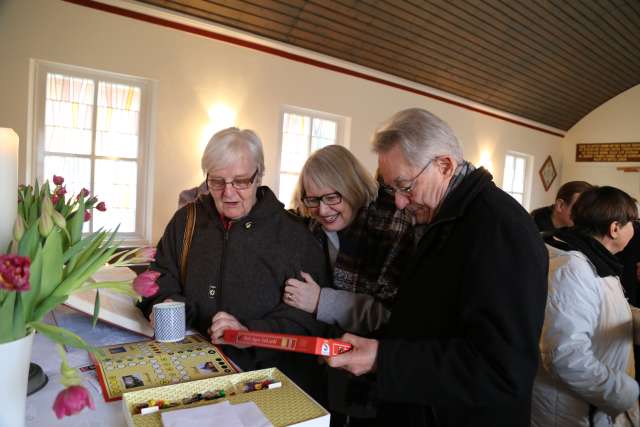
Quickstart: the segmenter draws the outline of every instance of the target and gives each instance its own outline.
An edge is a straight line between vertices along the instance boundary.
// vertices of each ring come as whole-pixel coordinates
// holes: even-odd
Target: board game
[[[120,399],[123,393],[142,389],[231,374],[238,372],[234,366],[218,348],[210,343],[207,339],[199,335],[189,335],[182,341],[171,343],[161,343],[154,341],[144,341],[99,347],[101,351],[90,355],[94,363],[105,401],[111,401]]]

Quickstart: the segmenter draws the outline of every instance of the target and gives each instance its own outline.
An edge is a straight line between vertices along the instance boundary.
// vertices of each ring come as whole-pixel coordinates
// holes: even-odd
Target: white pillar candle
[[[0,128],[0,254],[6,253],[12,238],[13,227],[17,213],[18,152],[19,148],[19,140],[18,136],[12,129],[6,128]]]

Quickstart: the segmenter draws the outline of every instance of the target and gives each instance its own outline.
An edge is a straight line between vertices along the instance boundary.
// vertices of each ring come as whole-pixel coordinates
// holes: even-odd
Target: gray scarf
[[[444,195],[439,205],[437,211],[442,206],[443,202],[452,191],[459,186],[459,184],[463,181],[465,177],[471,173],[476,169],[469,161],[463,160],[457,167]]]

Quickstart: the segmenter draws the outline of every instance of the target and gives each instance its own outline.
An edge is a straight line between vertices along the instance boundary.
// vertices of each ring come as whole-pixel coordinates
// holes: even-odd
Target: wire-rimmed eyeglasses
[[[415,177],[409,180],[403,180],[397,179],[394,185],[381,184],[381,188],[386,192],[391,195],[395,196],[396,192],[406,195],[410,194],[414,188],[418,178],[428,167],[437,157],[433,157],[435,158],[430,159],[427,163],[420,171]]]
[[[321,202],[329,206],[339,204],[342,200],[342,195],[338,192],[332,192],[320,196],[314,197],[306,196],[302,197],[302,201],[304,205],[308,208],[318,208]]]
[[[227,184],[231,184],[235,189],[239,190],[243,190],[249,188],[254,182],[258,172],[257,168],[254,173],[250,177],[246,178],[235,178],[231,181],[227,181],[223,178],[210,178],[208,173],[207,176],[207,184],[210,190],[218,191],[225,189]]]

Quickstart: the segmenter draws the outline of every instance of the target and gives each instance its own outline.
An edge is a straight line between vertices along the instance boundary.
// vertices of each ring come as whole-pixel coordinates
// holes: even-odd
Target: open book
[[[100,309],[98,318],[102,321],[149,337],[153,337],[154,331],[149,322],[135,305],[135,299],[126,295],[115,292],[108,289],[102,289],[100,292]],[[70,295],[65,304],[65,305],[93,317],[96,290],[87,290],[89,291],[79,292]],[[133,280],[137,276],[134,272],[128,268],[124,267],[117,268],[106,266],[97,272],[91,279],[96,282]]]

